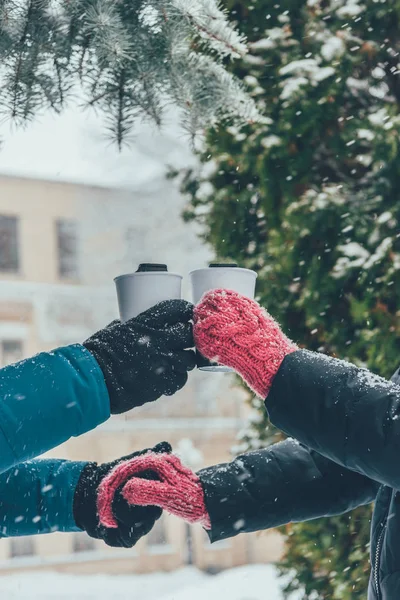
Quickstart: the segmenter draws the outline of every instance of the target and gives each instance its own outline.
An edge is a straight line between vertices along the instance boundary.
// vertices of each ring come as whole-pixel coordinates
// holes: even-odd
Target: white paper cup
[[[120,316],[122,323],[137,316],[141,313],[162,301],[172,299],[181,299],[182,276],[178,274],[168,272],[166,265],[157,265],[148,264],[140,266],[137,272],[118,276],[114,279],[116,287]],[[154,270],[157,268],[162,268],[165,270]]]
[[[220,288],[232,290],[252,299],[254,299],[257,274],[255,271],[235,266],[216,264],[209,267],[195,270],[189,273],[191,283],[192,297],[193,304],[197,304],[205,293],[211,290]],[[200,370],[219,372],[232,372],[231,368],[216,364],[211,362],[206,359],[197,351],[197,365]]]

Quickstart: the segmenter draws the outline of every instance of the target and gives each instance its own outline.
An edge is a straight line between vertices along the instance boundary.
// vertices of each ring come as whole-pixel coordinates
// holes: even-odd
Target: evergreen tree
[[[400,3],[396,0],[292,0],[248,2],[226,2],[248,36],[252,54],[236,65],[234,72],[248,82],[265,122],[240,130],[230,127],[225,133],[209,130],[199,170],[184,173],[182,188],[190,196],[185,216],[202,224],[204,237],[219,259],[231,259],[258,272],[258,297],[299,345],[352,361],[388,378],[400,360],[400,233],[400,164],[399,157],[400,131]],[[297,569],[286,590],[304,589],[303,598],[351,600],[365,598],[369,568],[368,546],[370,506],[343,516],[287,526],[287,550],[282,570]],[[261,401],[251,399],[254,408],[248,430],[243,432],[241,450],[271,443],[279,435],[268,425]]]
[[[217,0],[87,0],[0,0],[0,115],[19,121],[30,119],[41,109],[51,108],[60,112],[74,92],[84,93],[89,105],[100,108],[105,115],[111,135],[120,145],[127,137],[139,114],[161,124],[164,108],[168,102],[180,107],[184,114],[184,123],[193,135],[199,128],[226,120],[241,123],[257,119],[254,103],[238,79],[225,69],[224,60],[243,56],[247,50],[244,38],[231,26]]]

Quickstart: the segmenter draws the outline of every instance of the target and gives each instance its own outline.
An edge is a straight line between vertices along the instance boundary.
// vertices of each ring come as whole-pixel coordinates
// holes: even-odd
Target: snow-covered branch
[[[127,137],[138,117],[146,117],[160,124],[166,103],[172,102],[181,109],[192,134],[204,127],[227,119],[238,124],[253,122],[258,116],[254,102],[239,80],[226,71],[221,59],[242,57],[246,52],[245,39],[229,21],[218,0],[108,0],[3,0],[0,5],[0,116],[22,120],[32,118],[40,109],[50,107],[61,110],[67,101],[69,93],[78,80],[89,103],[100,108],[106,115],[111,135],[121,144]]]

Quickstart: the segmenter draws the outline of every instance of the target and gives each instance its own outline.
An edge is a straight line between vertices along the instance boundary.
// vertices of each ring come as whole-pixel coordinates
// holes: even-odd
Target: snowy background
[[[75,103],[59,115],[49,112],[41,115],[23,128],[8,122],[0,124],[0,175],[83,185],[88,187],[80,189],[80,231],[82,238],[107,239],[97,253],[80,252],[80,267],[81,283],[86,286],[84,293],[80,287],[64,285],[48,286],[27,281],[9,281],[6,286],[0,286],[0,299],[15,297],[33,303],[40,327],[40,338],[50,345],[68,343],[86,337],[118,316],[113,278],[118,274],[136,269],[138,262],[166,262],[171,270],[184,274],[183,295],[189,299],[188,271],[205,266],[212,256],[198,238],[198,226],[183,223],[181,215],[185,200],[177,189],[179,183],[165,179],[168,167],[181,168],[195,163],[188,136],[180,126],[177,115],[170,111],[162,128],[138,122],[129,145],[120,150],[106,138],[103,119],[93,111],[83,110],[82,105]],[[135,230],[135,250],[119,247],[122,223]],[[80,309],[76,313],[76,324],[70,323],[67,330],[64,323],[57,325],[58,313],[69,312],[68,301],[72,307],[79,303]]]
[[[2,600],[62,600],[66,599],[83,600],[201,600],[283,600],[274,567],[265,565],[252,565],[226,571],[216,576],[208,575],[194,568],[186,568],[170,573],[154,573],[147,575],[125,576],[106,576],[102,575],[84,576],[73,576],[50,573],[28,573],[16,576],[2,577],[0,581],[1,596]],[[290,600],[298,600],[301,596],[294,594]]]

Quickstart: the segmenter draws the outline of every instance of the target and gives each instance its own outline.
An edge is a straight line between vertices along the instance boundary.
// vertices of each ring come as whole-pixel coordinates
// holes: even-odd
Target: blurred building
[[[171,183],[163,180],[158,191],[149,193],[19,178],[0,177],[0,361],[2,366],[44,350],[82,340],[118,316],[113,280],[116,275],[134,270],[140,261],[167,262],[170,269],[186,276],[189,270],[206,265],[208,253],[200,244],[193,228],[182,223],[180,216],[182,200]],[[209,571],[253,562],[275,561],[282,552],[282,540],[275,532],[259,535],[243,535],[211,546],[202,528],[189,527],[173,517],[164,516],[149,535],[132,550],[114,550],[83,534],[57,534],[0,540],[0,571],[48,568],[77,572],[141,572],[176,568],[190,562]],[[197,468],[230,459],[230,450],[243,420],[243,405],[239,392],[231,387],[232,381],[227,375],[195,372],[186,388],[172,398],[166,398],[120,417],[113,417],[101,427],[52,451],[49,455],[76,460],[106,461],[165,440],[182,449],[192,466]],[[188,289],[184,285],[184,295],[189,298]]]

